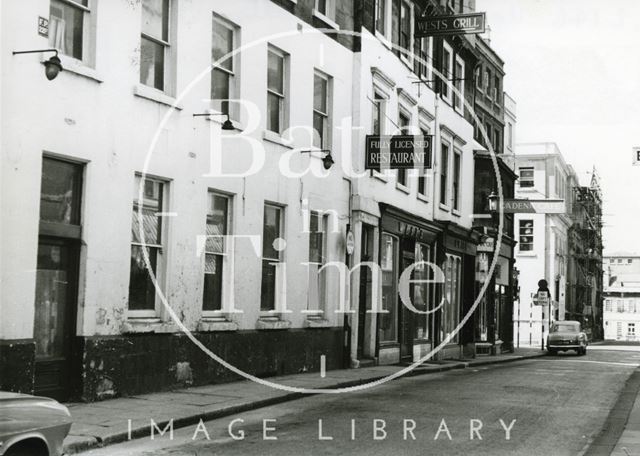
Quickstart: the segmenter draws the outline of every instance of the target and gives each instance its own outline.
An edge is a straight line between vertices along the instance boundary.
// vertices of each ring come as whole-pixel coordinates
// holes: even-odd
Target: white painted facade
[[[567,232],[571,223],[569,215],[569,181],[575,174],[570,166],[566,164],[557,146],[553,143],[533,143],[529,144],[517,144],[515,152],[515,171],[520,177],[516,185],[515,192],[516,199],[565,199],[566,212],[562,214],[516,213],[514,231],[518,243],[515,249],[516,266],[520,272],[519,279],[520,288],[519,319],[517,305],[514,311],[514,341],[519,336],[520,345],[540,346],[548,331],[549,320],[564,319],[568,253],[568,245]],[[538,282],[542,279],[546,279],[555,310],[549,315],[548,306],[535,306],[532,300],[538,289]],[[524,232],[527,222],[533,222],[533,242],[523,242],[530,234]],[[522,169],[533,171],[532,185],[523,184],[523,180],[531,181],[531,175]]]
[[[603,292],[604,298],[604,310],[603,314],[604,336],[605,340],[636,341],[640,339],[640,256],[634,253],[626,252],[615,252],[604,256],[604,288]]]

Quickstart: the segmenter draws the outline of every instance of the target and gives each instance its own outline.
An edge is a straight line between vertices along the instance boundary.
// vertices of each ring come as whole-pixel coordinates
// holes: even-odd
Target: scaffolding
[[[587,332],[595,339],[603,338],[602,313],[602,289],[603,285],[602,254],[603,250],[602,235],[602,195],[597,173],[594,167],[590,186],[573,186],[571,214],[572,224],[569,231],[569,257],[567,313],[566,318],[581,321]]]

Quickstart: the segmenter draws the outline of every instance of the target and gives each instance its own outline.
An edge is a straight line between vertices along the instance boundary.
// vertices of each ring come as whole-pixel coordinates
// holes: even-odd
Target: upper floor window
[[[440,203],[446,206],[447,202],[448,193],[447,188],[448,184],[449,150],[449,146],[443,142],[441,145],[440,170]]]
[[[86,60],[87,43],[88,31],[89,27],[88,23],[90,11],[89,4],[89,0],[51,0],[50,5],[49,42],[50,46],[57,49],[63,54],[79,60]]]
[[[460,189],[461,167],[461,154],[456,151],[453,155],[453,163],[452,196],[452,206],[454,210],[459,210],[460,206]]]
[[[456,56],[453,76],[455,89],[453,95],[453,104],[455,109],[461,113],[463,113],[464,109],[464,79],[465,75],[464,66],[464,61],[458,56]]]
[[[418,193],[424,196],[428,195],[427,194],[426,170],[430,163],[424,163],[423,168],[419,170],[418,179]],[[425,129],[421,129],[421,134],[425,136],[429,136],[429,132]]]
[[[313,129],[314,127],[313,143],[314,147],[325,149],[330,148],[331,119],[330,112],[331,107],[330,98],[331,78],[317,71],[314,75],[313,108]]]
[[[267,129],[280,134],[285,130],[286,116],[285,110],[286,108],[286,89],[287,91],[286,70],[287,58],[283,52],[269,45],[268,54],[268,59],[267,98]]]
[[[534,167],[520,167],[519,170],[519,184],[521,188],[529,188],[534,187]]]
[[[451,47],[445,42],[443,43],[442,64],[442,88],[441,92],[444,99],[451,103],[451,98],[450,79],[452,79],[453,73],[453,52]]]
[[[149,86],[162,91],[166,91],[167,87],[167,66],[170,43],[169,18],[170,0],[142,0],[142,26],[140,52],[140,82],[145,85]]]
[[[414,45],[414,72],[420,79],[425,81],[427,85],[431,86],[431,58],[433,51],[433,37],[425,37],[423,38],[416,38]]]
[[[533,233],[533,220],[519,220],[519,251],[533,251],[533,244],[534,240]]]
[[[372,103],[372,135],[381,135],[385,133],[384,123],[386,103],[386,99],[382,95],[377,92],[374,92],[374,99]]]
[[[411,50],[411,43],[412,35],[411,31],[412,27],[412,17],[411,10],[412,12],[411,4],[403,0],[400,3],[400,16],[399,20],[400,24],[399,31],[399,41],[398,43],[402,49]]]
[[[375,26],[377,31],[384,36],[386,36],[386,16],[387,0],[376,0],[375,21]]]
[[[510,150],[511,149],[513,148],[513,125],[510,121],[507,125],[507,144]]]
[[[233,118],[238,118],[237,113],[231,108],[228,100],[239,98],[239,91],[238,70],[239,60],[237,56],[229,55],[237,46],[238,34],[238,28],[227,22],[214,16],[213,22],[212,43],[212,59],[213,67],[211,73],[211,96],[213,108],[224,114],[226,114]]]
[[[494,80],[493,93],[493,97],[496,103],[500,103],[501,101],[501,81],[499,75],[496,74]]]
[[[403,110],[400,110],[398,120],[398,125],[400,130],[398,134],[410,134],[410,126],[411,120],[410,115]],[[397,169],[397,183],[406,187],[408,184],[408,169]]]
[[[319,13],[329,19],[335,20],[336,16],[336,0],[315,0],[315,11]]]

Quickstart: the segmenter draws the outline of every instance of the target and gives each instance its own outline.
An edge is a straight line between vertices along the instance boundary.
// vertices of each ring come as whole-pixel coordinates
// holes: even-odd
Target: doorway
[[[398,324],[399,330],[400,354],[401,361],[412,361],[413,357],[414,327],[414,313],[402,303],[400,296],[398,294],[398,302],[399,310],[398,314],[399,320]],[[413,249],[415,244],[403,241],[402,257],[400,273],[415,263],[415,253]],[[411,298],[413,301],[413,286],[411,286]]]
[[[358,320],[358,336],[357,359],[364,359],[364,347],[366,342],[365,333],[372,325],[367,326],[367,319],[371,320],[371,314],[367,314],[367,309],[371,309],[372,271],[367,266],[359,268],[360,274],[359,287]],[[369,262],[374,261],[374,241],[374,227],[363,223],[361,238],[361,262]]]

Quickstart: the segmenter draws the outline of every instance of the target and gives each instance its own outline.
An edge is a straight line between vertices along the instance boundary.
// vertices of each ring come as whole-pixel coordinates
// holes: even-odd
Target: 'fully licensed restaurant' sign
[[[385,169],[422,169],[431,168],[432,146],[432,135],[397,135],[391,136],[371,135],[367,135],[365,146],[365,169],[373,169],[379,171]]]

